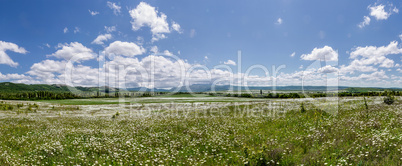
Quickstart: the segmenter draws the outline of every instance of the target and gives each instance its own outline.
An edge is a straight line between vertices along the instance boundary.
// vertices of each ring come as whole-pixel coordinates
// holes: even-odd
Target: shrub
[[[395,97],[390,95],[388,95],[388,96],[384,98],[384,103],[390,105],[394,103],[395,99]]]
[[[144,93],[140,96],[143,97],[151,97],[153,96],[149,93]]]
[[[303,101],[300,106],[301,113],[307,112],[306,111],[306,110],[304,106],[304,105]]]
[[[364,98],[364,104],[366,111],[368,108],[368,106],[366,98],[364,96],[363,100]]]

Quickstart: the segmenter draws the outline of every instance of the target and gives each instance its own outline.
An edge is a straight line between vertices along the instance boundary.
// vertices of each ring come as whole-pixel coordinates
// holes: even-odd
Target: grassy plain
[[[0,165],[7,165],[303,165],[402,165],[402,103],[400,98],[392,105],[383,104],[381,97],[372,97],[367,99],[369,109],[366,109],[362,98],[323,98],[314,100],[310,99],[271,99],[267,100],[259,99],[226,98],[202,96],[177,96],[173,97],[160,97],[125,99],[124,104],[115,104],[115,99],[66,100],[43,102],[1,101],[0,110]],[[307,111],[303,113],[299,112],[302,101]]]

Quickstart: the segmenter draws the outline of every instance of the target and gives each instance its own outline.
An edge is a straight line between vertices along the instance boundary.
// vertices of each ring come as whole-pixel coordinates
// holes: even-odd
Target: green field
[[[320,99],[314,100],[255,100],[236,98],[226,98],[225,102],[215,102],[222,99],[216,97],[200,96],[193,97],[184,95],[180,96],[139,98],[142,100],[129,99],[133,106],[128,107],[115,104],[116,99],[97,99],[65,100],[38,102],[10,101],[0,101],[0,165],[6,165],[201,165],[397,165],[402,165],[402,103],[400,98],[392,105],[385,105],[380,97],[367,98],[367,110],[363,98]],[[302,102],[307,111],[301,113],[300,108]],[[89,104],[96,105],[60,105],[63,104]],[[165,102],[169,98],[176,103]],[[195,103],[185,103],[190,99]],[[328,111],[333,108],[336,112]],[[107,103],[111,105],[98,105]]]

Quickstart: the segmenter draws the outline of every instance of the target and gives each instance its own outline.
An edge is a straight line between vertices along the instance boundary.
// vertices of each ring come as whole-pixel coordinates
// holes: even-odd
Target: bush
[[[306,111],[306,110],[304,106],[304,103],[302,102],[300,107],[301,113],[307,112]]]
[[[149,93],[144,93],[140,96],[143,97],[151,97],[153,96]]]
[[[384,98],[384,103],[390,105],[394,103],[395,99],[396,98],[390,95],[388,95],[388,96]]]

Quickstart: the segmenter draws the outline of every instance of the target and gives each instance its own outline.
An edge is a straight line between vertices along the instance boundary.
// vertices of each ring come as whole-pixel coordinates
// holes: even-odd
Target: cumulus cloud
[[[53,78],[55,75],[52,73],[60,73],[64,72],[66,64],[66,61],[45,60],[44,60],[42,62],[36,63],[33,64],[30,69],[27,73],[33,76],[34,76],[38,77],[42,79],[47,78]]]
[[[32,78],[23,74],[18,74],[14,73],[10,74],[2,74],[0,71],[0,81],[15,80],[23,80],[30,79]]]
[[[172,29],[180,33],[182,33],[181,26],[177,23],[173,21],[172,24]]]
[[[111,9],[112,9],[115,15],[117,15],[121,13],[121,6],[120,6],[113,2],[107,1],[107,6]]]
[[[93,16],[100,14],[98,13],[100,12],[94,11],[89,10],[89,13]]]
[[[224,64],[229,65],[237,66],[235,65],[237,65],[236,62],[235,62],[232,60],[228,60],[224,62]]]
[[[363,28],[368,25],[370,24],[371,20],[370,16],[375,18],[377,20],[387,20],[392,14],[397,13],[400,11],[395,7],[393,7],[393,4],[386,5],[380,4],[375,3],[374,5],[370,5],[367,7],[370,11],[369,16],[363,16],[365,17],[364,18],[362,22],[357,25],[359,28]]]
[[[364,17],[363,23],[362,21],[359,25],[358,23],[358,27],[361,28],[362,28],[370,24],[371,19],[369,18],[371,17],[365,16]]]
[[[338,72],[338,69],[337,68],[330,65],[329,65],[322,67],[318,69],[318,72],[323,73],[331,73]]]
[[[102,34],[100,35],[90,43],[94,44],[98,44],[100,45],[104,44],[104,41],[106,41],[112,38],[112,35],[110,34]]]
[[[398,54],[402,53],[402,48],[399,48],[398,46],[398,42],[396,41],[392,41],[388,46],[384,46],[378,47],[374,46],[358,47],[352,52],[350,54],[350,58],[355,58],[359,56],[366,58],[375,57],[380,57],[385,56],[391,54]]]
[[[144,2],[140,2],[140,3],[136,8],[129,11],[130,15],[133,20],[131,21],[132,27],[133,30],[136,31],[145,26],[146,26],[150,27],[152,35],[153,35],[152,40],[153,41],[158,41],[158,40],[166,38],[165,33],[170,33],[171,31],[169,27],[169,23],[166,21],[167,17],[164,13],[158,11],[152,6]],[[173,23],[172,28],[177,31],[180,32],[180,25],[174,22]]]
[[[80,43],[76,42],[72,42],[69,44],[59,44],[59,46],[57,47],[61,48],[54,53],[46,56],[50,57],[52,56],[60,59],[69,60],[74,57],[78,61],[83,61],[93,59],[96,57],[96,54],[90,49],[84,46]]]
[[[16,53],[25,54],[28,52],[22,47],[19,47],[19,46],[13,43],[8,42],[0,41],[0,64],[5,64],[13,67],[17,67],[18,65],[18,63],[13,61],[8,55],[6,52],[7,51],[11,51]]]
[[[138,55],[140,55],[146,52],[146,51],[142,46],[138,46],[136,43],[127,42],[116,41],[112,43],[107,47],[105,48],[105,52],[106,54],[123,55],[128,57],[132,57]]]
[[[402,52],[402,48],[398,48],[398,42],[396,41],[392,41],[391,43],[386,46],[376,47],[378,46],[372,46],[358,47],[354,49],[355,50],[350,53],[350,59],[354,59],[353,60],[350,65],[346,66],[341,66],[341,73],[353,73],[354,71],[369,72],[377,71],[377,68],[373,66],[375,65],[379,65],[379,67],[388,68],[390,68],[394,66],[394,61],[391,59],[389,59],[385,56],[393,54],[401,54]]]
[[[353,77],[352,75],[352,77],[348,76],[341,76],[340,79],[343,80],[349,81],[366,80],[372,80],[379,81],[385,79],[387,79],[390,78],[386,75],[385,71],[381,70],[382,71],[376,71],[372,73],[368,74],[361,74],[358,76]]]
[[[171,52],[167,50],[166,49],[163,53],[163,55],[170,56],[172,56],[175,55]]]
[[[333,61],[337,61],[338,59],[338,55],[337,51],[333,50],[332,47],[328,46],[324,46],[323,48],[314,48],[312,52],[309,54],[305,54],[301,55],[301,59],[306,60],[314,61],[315,60]]]
[[[152,52],[155,54],[159,53],[158,52],[158,47],[156,46],[152,46],[150,50]]]
[[[388,58],[384,60],[380,65],[380,67],[386,68],[390,68],[394,67],[394,61],[390,59],[389,60]]]
[[[370,11],[370,16],[372,16],[376,18],[378,20],[385,20],[389,18],[393,13],[398,13],[399,11],[396,7],[392,8],[393,5],[391,3],[390,7],[392,7],[387,11],[385,11],[385,5],[381,4],[377,5],[376,4],[372,6],[371,5],[368,7]]]
[[[64,33],[67,33],[68,32],[68,28],[66,26],[63,30]]]

